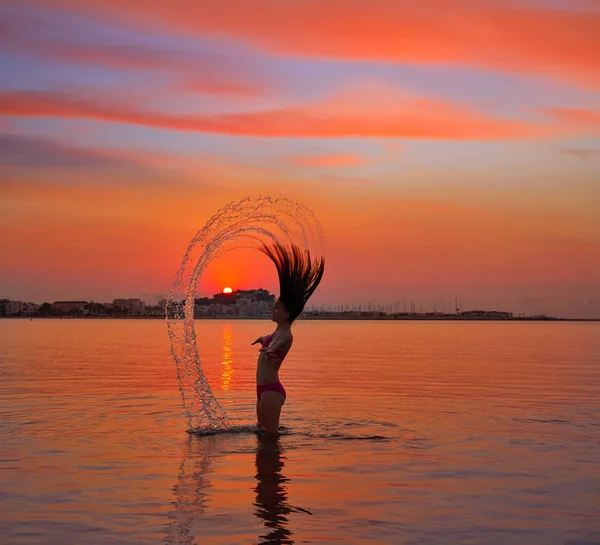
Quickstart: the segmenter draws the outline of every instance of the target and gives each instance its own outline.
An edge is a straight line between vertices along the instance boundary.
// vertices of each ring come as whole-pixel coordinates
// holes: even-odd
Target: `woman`
[[[263,245],[261,249],[274,263],[277,269],[280,287],[280,295],[272,310],[272,319],[277,325],[276,330],[270,335],[258,338],[253,344],[261,343],[257,366],[257,422],[268,434],[277,434],[279,430],[280,413],[286,398],[286,392],[279,379],[279,369],[293,343],[291,328],[293,322],[301,313],[308,300],[319,284],[324,273],[324,259],[311,260],[310,252],[300,250],[296,245],[284,246],[278,243],[270,246]]]

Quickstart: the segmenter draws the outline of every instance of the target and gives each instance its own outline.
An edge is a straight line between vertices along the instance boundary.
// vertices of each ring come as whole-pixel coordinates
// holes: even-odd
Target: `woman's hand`
[[[264,337],[259,337],[258,339],[254,341],[251,345],[257,344],[258,343],[262,344],[262,343],[264,339]]]

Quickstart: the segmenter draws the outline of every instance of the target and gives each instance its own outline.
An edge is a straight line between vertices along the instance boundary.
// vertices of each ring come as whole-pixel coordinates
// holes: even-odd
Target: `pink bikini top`
[[[275,355],[277,357],[282,361],[284,360],[287,354],[287,353],[281,350],[277,349],[270,350],[270,354]],[[262,348],[267,348],[271,343],[273,339],[273,334],[264,337],[262,344]],[[269,353],[265,352],[268,358],[269,357]]]

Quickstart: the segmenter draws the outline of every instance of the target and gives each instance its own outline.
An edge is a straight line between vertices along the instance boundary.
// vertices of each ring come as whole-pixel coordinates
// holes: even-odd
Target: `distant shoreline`
[[[474,321],[495,322],[600,322],[600,318],[571,318],[549,317],[514,317],[510,318],[490,317],[464,316],[459,317],[453,316],[370,316],[301,316],[297,321],[437,321],[470,322]],[[165,320],[165,316],[128,316],[122,317],[104,316],[1,316],[0,319],[35,320],[121,320]],[[195,317],[194,320],[260,320],[269,321],[271,317],[247,316],[220,316],[218,317]]]

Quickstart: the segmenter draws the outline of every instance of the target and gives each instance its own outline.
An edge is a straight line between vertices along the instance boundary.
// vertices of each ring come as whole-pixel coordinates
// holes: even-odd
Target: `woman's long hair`
[[[295,243],[285,246],[280,243],[275,243],[268,246],[264,244],[260,249],[273,261],[277,269],[280,287],[280,299],[284,308],[289,314],[289,321],[293,322],[301,313],[308,300],[321,281],[324,271],[324,258],[312,259],[309,250],[302,251]]]

